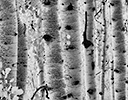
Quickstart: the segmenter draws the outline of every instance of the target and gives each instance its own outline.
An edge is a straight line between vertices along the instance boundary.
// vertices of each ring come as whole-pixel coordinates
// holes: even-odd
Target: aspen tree
[[[43,89],[39,87],[42,87],[44,80],[43,75],[44,77],[43,72],[45,70],[43,70],[44,52],[44,45],[42,37],[42,32],[40,31],[41,27],[41,23],[42,23],[40,14],[41,14],[40,10],[42,5],[42,4],[41,0],[39,3],[39,0],[35,2],[36,1],[30,0],[24,0],[26,1],[22,1],[21,5],[19,0],[18,3],[17,2],[19,8],[17,8],[18,10],[19,17],[21,24],[20,22],[21,27],[19,28],[23,31],[26,27],[26,31],[23,36],[21,35],[20,35],[23,39],[24,37],[24,44],[26,44],[26,52],[24,52],[24,54],[26,53],[26,71],[26,79],[24,78],[26,83],[25,90],[25,96],[24,94],[23,99],[29,99],[34,100],[39,99],[43,99],[43,93],[41,96],[41,92]],[[25,28],[24,26],[25,24]],[[22,38],[21,40],[23,40]],[[23,42],[22,43],[23,45]],[[24,58],[25,60],[25,57]]]
[[[106,15],[107,9],[106,11],[107,2],[104,0],[102,2],[102,9],[103,13],[102,11],[103,21],[103,42],[102,40],[103,44],[103,49],[102,47],[103,51],[102,57],[103,56],[102,64],[101,69],[102,67],[101,83],[101,90],[99,94],[101,95],[101,100],[104,100],[109,98],[108,93],[109,95],[110,90],[108,85],[109,83],[109,67],[107,63],[109,62],[108,56],[109,57],[107,54],[108,50],[107,46],[108,44],[108,40],[107,39],[109,31],[108,33],[107,31],[108,27],[107,26],[107,19]]]
[[[17,86],[23,90],[25,91],[26,82],[27,72],[27,53],[26,38],[25,34],[26,32],[26,28],[25,24],[24,24],[21,22],[19,16],[18,18],[18,49],[17,47],[18,51],[18,58],[17,73]],[[23,96],[22,94],[20,97],[20,100],[22,100]]]
[[[0,26],[1,24],[0,29],[0,56],[2,63],[2,70],[6,70],[4,69],[9,68],[11,69],[11,71],[8,76],[7,78],[7,82],[8,82],[12,79],[14,79],[14,80],[11,84],[12,86],[16,86],[17,76],[17,36],[18,38],[17,24],[16,7],[16,5],[15,0],[1,0],[0,3],[1,8],[0,9]],[[12,97],[11,98],[12,100]]]
[[[127,26],[128,28],[128,0],[122,0],[122,13],[123,19],[123,23],[124,29],[123,27],[125,38],[125,46],[126,52],[125,57],[127,58],[128,57],[128,51],[127,53],[128,45],[128,41],[127,40],[128,36],[127,32],[128,32]],[[128,59],[127,59],[126,60],[126,65],[125,63],[126,68],[125,77],[125,90],[126,100],[128,99]]]
[[[95,73],[96,89],[97,89],[96,94],[96,99],[101,100],[105,100],[110,98],[110,90],[109,86],[110,82],[109,79],[110,81],[110,65],[108,64],[110,60],[109,57],[110,59],[109,51],[110,53],[109,47],[110,41],[111,39],[109,38],[110,34],[110,32],[108,30],[109,22],[109,18],[107,17],[111,16],[108,14],[110,13],[107,7],[108,6],[107,3],[109,2],[102,0],[98,0],[100,1],[94,1],[95,5],[94,22],[94,53],[95,57],[94,55],[95,64],[96,68],[95,66]]]
[[[45,95],[45,100],[49,99],[50,100],[63,100],[62,96],[65,94],[65,89],[64,91],[65,85],[63,77],[63,60],[61,52],[62,52],[60,44],[60,36],[58,30],[59,32],[58,15],[57,17],[58,5],[58,0],[42,0],[42,5],[41,9],[42,11],[41,15],[40,15],[42,19],[42,23],[41,27],[44,43],[44,55],[45,59],[44,64],[44,85],[45,83],[48,87],[48,91],[46,91],[44,97]]]
[[[113,46],[114,56],[114,88],[115,98],[113,99],[118,100],[124,100],[126,99],[125,90],[125,65],[126,61],[125,56],[125,42],[124,38],[123,23],[122,7],[122,0],[111,0],[112,14],[112,18],[113,34],[113,44],[114,48]]]
[[[93,39],[94,35],[93,37],[94,27],[94,20],[93,16],[95,9],[94,5],[93,4],[93,0],[86,0],[85,3],[85,30],[83,36],[84,36],[84,40],[83,43],[85,48],[86,58],[86,72],[85,70],[86,76],[85,75],[86,79],[86,88],[88,89],[84,90],[87,92],[86,99],[89,100],[96,100],[96,87],[94,74],[95,72],[95,68],[94,53],[94,46]]]
[[[102,38],[101,25],[100,26],[99,20],[101,19],[100,15],[101,17],[101,8],[99,8],[103,6],[99,6],[101,1],[101,0],[97,1],[94,1],[94,5],[95,9],[94,14],[94,32],[93,37],[94,35],[94,42],[93,40],[94,44],[94,58],[93,58],[95,62],[95,77],[96,91],[96,99],[99,100],[102,98],[99,96],[102,96],[98,93],[101,93],[101,84],[100,86],[101,82],[101,69],[102,55],[102,40],[101,42]]]
[[[106,1],[106,5],[105,3],[106,7],[105,5],[106,9],[107,9],[105,15],[106,13],[106,27],[107,27],[106,31],[107,29],[106,34],[106,61],[107,61],[105,65],[105,79],[104,83],[105,81],[104,88],[105,88],[104,91],[104,99],[106,100],[108,99],[113,100],[115,99],[114,95],[115,97],[114,88],[114,68],[113,55],[114,57],[113,53],[114,55],[113,50],[113,39],[112,35],[113,37],[112,26],[112,22],[111,18],[112,20],[111,11],[111,7],[110,2],[112,1]]]
[[[83,62],[82,58],[84,54],[82,48],[82,34],[84,33],[80,33],[80,29],[79,24],[80,26],[79,19],[80,19],[79,12],[79,7],[78,3],[81,1],[73,0],[59,0],[59,12],[58,10],[59,18],[59,24],[61,28],[59,32],[60,32],[61,38],[62,49],[63,49],[62,55],[64,59],[63,70],[64,68],[64,78],[66,86],[65,90],[66,92],[66,94],[62,97],[69,100],[77,99],[80,100],[84,99],[82,85],[83,85],[82,82],[83,80],[81,79],[85,77],[82,77],[82,70],[84,66],[82,60]]]

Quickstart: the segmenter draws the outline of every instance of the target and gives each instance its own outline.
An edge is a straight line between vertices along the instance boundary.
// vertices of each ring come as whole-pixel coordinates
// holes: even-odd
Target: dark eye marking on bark
[[[73,94],[71,93],[68,94],[61,97],[61,98],[65,99],[73,97]]]
[[[70,93],[66,96],[68,96],[68,98],[73,97],[73,95],[74,94]]]
[[[112,21],[118,21],[114,18],[112,18]]]
[[[96,91],[95,87],[94,89],[92,89],[91,88],[86,91],[91,95],[95,92],[96,92]]]
[[[46,5],[50,5],[51,4],[50,0],[44,0],[43,4]]]
[[[86,4],[86,2],[83,3]]]
[[[50,42],[51,41],[53,37],[48,34],[45,34],[43,37],[45,41]]]
[[[117,92],[121,92],[122,91],[118,89],[114,90]]]
[[[101,95],[103,95],[103,93],[101,92],[98,93]]]
[[[115,69],[114,72],[119,73],[121,72],[117,69]]]
[[[77,48],[73,45],[68,45],[70,46],[66,46],[66,50],[72,50]]]
[[[74,85],[78,85],[80,83],[77,79],[77,81],[75,81],[71,84]]]
[[[65,29],[70,30],[73,28],[69,25],[67,25],[66,24]]]
[[[63,96],[60,98],[67,99],[67,95]]]
[[[128,84],[128,80],[127,80],[124,82]]]
[[[25,5],[25,9],[28,9],[29,5]]]
[[[60,31],[61,27],[61,26],[59,26],[58,28]]]
[[[114,80],[114,77],[112,77],[111,80]]]
[[[87,35],[86,37],[87,33],[87,10],[85,13],[85,28],[83,34],[84,41],[81,43],[83,44],[85,48],[87,48],[94,45],[93,44],[91,41],[87,40]]]
[[[114,4],[112,3],[109,4],[112,6],[114,6]]]
[[[66,9],[66,10],[70,10],[69,11],[74,9],[73,5],[70,3]]]
[[[92,7],[92,11],[95,11],[96,10],[95,7]]]
[[[124,68],[118,68],[114,69],[114,72],[119,74],[125,71]]]
[[[125,27],[121,27],[123,28],[120,30],[125,31]]]

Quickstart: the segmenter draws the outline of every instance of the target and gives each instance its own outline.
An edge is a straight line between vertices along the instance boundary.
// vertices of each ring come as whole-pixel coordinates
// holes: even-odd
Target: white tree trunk
[[[95,78],[94,73],[95,75],[95,67],[94,52],[94,45],[93,41],[94,33],[94,19],[93,21],[94,17],[93,19],[94,12],[95,6],[94,8],[93,0],[86,0],[85,3],[86,1],[85,8],[85,29],[83,34],[84,38],[84,42],[86,57],[86,61],[85,59],[86,65],[86,69],[85,74],[86,72],[85,76],[86,74],[85,78],[86,76],[86,90],[85,90],[87,94],[86,97],[87,100],[96,100],[96,89]]]
[[[44,71],[44,80],[46,85],[51,89],[48,92],[48,97],[46,97],[47,94],[45,93],[45,100],[63,100],[62,96],[65,94],[65,83],[63,77],[63,61],[64,61],[62,57],[62,51],[60,41],[59,26],[58,21],[58,17],[57,13],[58,7],[57,2],[58,4],[58,0],[51,0],[49,1],[47,0],[47,2],[43,2],[42,13],[43,11],[41,18],[42,16],[42,32],[44,43],[44,47],[45,53],[44,58],[45,56]]]
[[[113,57],[114,61],[114,86],[115,100],[122,100],[120,99],[124,100],[126,99],[125,90],[125,67],[126,63],[125,54],[126,50],[125,52],[126,48],[125,50],[125,40],[123,26],[123,22],[122,7],[122,1],[120,0],[111,0],[112,10],[112,18],[113,34],[113,41],[114,39],[113,43],[114,42],[113,46],[115,47],[113,48],[114,54],[114,59]]]
[[[59,19],[59,24],[61,27],[60,31],[59,32],[61,36],[61,43],[62,51],[63,49],[62,55],[64,59],[63,70],[64,68],[64,80],[66,84],[66,89],[65,87],[66,94],[62,97],[69,100],[81,100],[85,98],[82,87],[83,87],[83,80],[81,79],[85,78],[81,75],[83,75],[84,63],[82,59],[84,58],[84,54],[82,46],[82,38],[83,38],[82,34],[84,34],[79,30],[81,29],[79,25],[80,25],[79,18],[80,20],[79,12],[80,14],[79,8],[80,10],[80,1],[74,0],[75,1],[69,0],[59,0],[59,13],[58,11]]]

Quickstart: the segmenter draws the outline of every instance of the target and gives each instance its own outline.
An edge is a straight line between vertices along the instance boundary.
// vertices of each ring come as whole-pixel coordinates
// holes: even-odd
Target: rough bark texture
[[[128,39],[127,31],[128,33],[127,26],[128,28],[127,19],[128,15],[127,12],[128,8],[128,4],[127,0],[0,0],[0,100],[68,100],[127,100],[128,96],[128,79],[127,60],[128,54],[127,50],[128,46],[127,37]]]
[[[61,37],[62,47],[63,50],[62,55],[64,59],[63,70],[64,68],[64,78],[66,85],[65,92],[66,90],[65,98],[69,100],[77,99],[79,100],[84,99],[84,94],[83,96],[81,91],[82,89],[82,71],[83,67],[82,56],[82,52],[81,45],[82,47],[82,42],[81,37],[82,39],[82,33],[80,33],[79,20],[79,13],[78,9],[79,9],[78,1],[76,0],[75,1],[71,0],[60,0],[59,3],[59,5],[60,9],[58,14],[59,14],[60,23],[59,23],[61,27],[60,32]]]
[[[48,1],[43,3],[44,4],[44,8],[41,10],[43,10],[42,17],[44,20],[42,21],[43,39],[45,43],[44,48],[45,52],[45,56],[44,73],[45,77],[44,78],[45,84],[47,84],[50,89],[48,92],[48,97],[45,97],[47,100],[49,96],[49,99],[52,100],[63,100],[62,96],[65,94],[65,83],[63,77],[63,61],[64,61],[61,54],[62,51],[60,41],[59,29],[58,18],[57,12],[58,8],[57,2],[59,1],[57,0],[49,1],[49,4]]]
[[[6,70],[6,68],[10,68],[11,70],[7,77],[6,76],[6,81],[5,78],[5,74],[4,76],[3,74],[1,79],[3,80],[3,87],[9,87],[9,85],[14,86],[16,86],[17,76],[17,39],[18,35],[17,28],[17,22],[16,9],[16,5],[15,0],[1,0],[0,3],[1,7],[0,14],[0,26],[1,24],[0,29],[0,56],[2,64],[2,67],[0,71],[2,72],[2,70]],[[8,84],[8,82],[12,79],[14,79],[14,81]],[[12,94],[10,98],[14,97],[13,96]]]
[[[96,100],[96,87],[94,74],[95,72],[95,68],[94,53],[94,45],[93,41],[94,33],[94,19],[93,21],[94,17],[93,19],[94,12],[93,8],[94,8],[93,4],[93,0],[86,0],[85,3],[86,1],[85,10],[85,29],[83,34],[84,38],[84,39],[83,43],[85,48],[86,60],[85,59],[86,65],[86,72],[85,70],[86,76],[86,83],[87,89],[85,90],[87,93],[86,99],[89,100]]]
[[[125,66],[126,62],[125,55],[125,40],[124,33],[122,27],[123,29],[123,22],[122,7],[122,1],[120,0],[112,0],[111,2],[113,5],[112,10],[113,8],[112,16],[113,32],[114,46],[113,51],[114,49],[114,86],[115,100],[126,100],[125,91]]]

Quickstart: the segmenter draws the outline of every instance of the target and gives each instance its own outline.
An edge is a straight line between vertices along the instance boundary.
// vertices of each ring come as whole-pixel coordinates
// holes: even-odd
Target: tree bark
[[[85,78],[82,75],[82,74],[84,67],[83,61],[82,58],[84,54],[82,48],[82,34],[84,33],[81,33],[79,25],[80,24],[79,19],[80,19],[79,14],[79,7],[78,3],[81,1],[73,0],[59,0],[59,8],[60,8],[58,13],[59,15],[59,24],[61,28],[59,34],[60,32],[61,38],[62,51],[62,55],[64,59],[63,70],[64,68],[64,80],[66,84],[66,89],[65,87],[66,94],[62,97],[69,100],[77,99],[80,100],[85,99],[85,96],[83,94],[84,91],[82,91],[83,83],[81,82],[83,82],[82,78]]]
[[[113,46],[114,56],[114,86],[115,100],[122,100],[120,99],[124,100],[126,99],[125,90],[125,66],[126,62],[125,55],[125,39],[123,29],[123,23],[122,8],[122,1],[120,0],[111,0],[112,8],[112,20],[113,32],[114,48]]]
[[[87,94],[86,99],[89,100],[96,100],[96,89],[95,78],[94,74],[95,76],[95,67],[94,52],[94,45],[93,41],[94,33],[94,19],[93,21],[94,17],[93,19],[94,9],[93,0],[86,0],[85,3],[86,1],[85,10],[85,30],[83,35],[84,37],[84,41],[82,42],[84,42],[86,57],[86,72],[85,70],[86,76],[85,75],[86,79],[86,85],[87,89],[85,90]]]
[[[65,83],[63,77],[63,60],[61,52],[62,52],[60,41],[59,26],[58,21],[58,17],[57,13],[58,9],[59,9],[57,4],[58,2],[58,0],[46,0],[42,2],[44,3],[43,4],[42,11],[43,12],[41,16],[43,20],[42,21],[42,32],[44,43],[44,55],[45,59],[44,66],[44,79],[45,83],[43,84],[47,84],[47,85],[49,88],[48,92],[48,96],[46,96],[46,91],[44,96],[46,100],[48,99],[53,100],[63,100],[62,96],[65,94]]]
[[[1,6],[0,17],[0,25],[1,23],[0,30],[0,56],[2,63],[2,70],[6,70],[4,69],[9,68],[11,69],[11,71],[8,76],[7,79],[8,82],[12,79],[14,78],[14,81],[11,83],[9,83],[13,86],[16,86],[17,78],[16,80],[17,76],[17,41],[18,37],[17,24],[16,7],[16,3],[15,0],[1,0],[0,2]],[[5,86],[5,87],[10,85],[8,84],[6,85]]]

